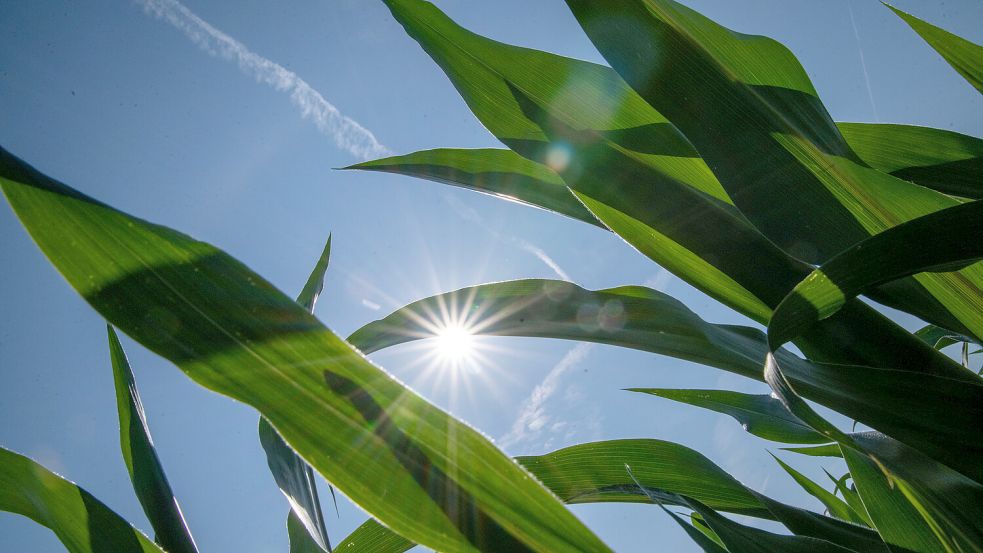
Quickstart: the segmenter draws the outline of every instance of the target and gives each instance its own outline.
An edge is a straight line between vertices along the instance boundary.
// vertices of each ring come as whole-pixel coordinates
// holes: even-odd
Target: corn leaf
[[[888,7],[900,17],[934,49],[962,76],[979,91],[983,94],[983,47],[926,22],[914,16],[888,5]]]
[[[720,539],[706,523],[704,519],[696,512],[690,512],[690,519],[692,526],[722,548],[725,546]]]
[[[826,111],[801,65],[784,46],[766,37],[738,34],[671,0],[620,0],[601,4],[584,0],[567,0],[577,19],[608,62],[639,94],[670,121],[692,142],[736,204],[757,229],[793,256],[819,264],[856,243],[899,224],[959,204],[956,199],[883,173],[866,165],[848,145]],[[953,274],[924,274],[891,284],[892,292],[938,314],[930,322],[976,335],[983,333],[983,319],[967,315],[969,301],[983,285],[983,267],[969,267]],[[957,319],[959,326],[941,322],[946,310]]]
[[[648,502],[648,494],[658,495],[663,502],[679,504],[673,494],[696,497],[720,510],[769,518],[771,513],[744,486],[700,453],[675,443],[651,439],[626,439],[580,444],[539,456],[520,456],[515,459],[566,503],[625,502]],[[626,464],[630,465],[638,486],[624,468]]]
[[[848,472],[838,479],[824,469],[824,471],[833,483],[835,487],[835,491],[841,494],[856,516],[860,518],[863,525],[870,527],[874,526],[868,515],[861,499],[855,488],[846,484],[847,480],[851,479],[850,473]]]
[[[131,217],[43,175],[5,151],[0,151],[0,184],[13,209],[44,253],[75,289],[110,322],[153,351],[174,362],[197,383],[257,408],[295,451],[363,508],[405,537],[444,552],[469,551],[506,547],[521,551],[607,551],[606,547],[552,495],[479,433],[428,403],[375,366],[261,277],[216,248],[172,230]],[[380,482],[385,483],[386,494],[378,493]]]
[[[153,444],[143,407],[129,363],[113,328],[107,325],[108,340],[116,394],[119,420],[121,450],[134,490],[149,521],[154,529],[156,540],[163,548],[172,553],[197,553],[197,548],[176,498],[170,486]]]
[[[711,366],[759,380],[770,349],[764,333],[750,327],[709,324],[669,295],[635,285],[592,292],[567,282],[531,279],[471,287],[414,302],[377,321],[365,325],[350,336],[349,341],[365,353],[434,335],[435,316],[452,305],[461,311],[463,324],[474,334],[557,338],[596,342],[663,354]],[[970,380],[978,378],[950,360],[955,375],[970,374],[968,378],[954,378],[948,373],[933,374],[927,370],[899,370],[810,362],[782,350],[777,354],[787,375],[804,396],[923,450],[944,458],[968,470],[973,470],[972,456],[955,459],[953,444],[975,444],[980,438],[977,429],[983,407],[980,385]],[[931,347],[905,332],[905,336],[937,356]],[[917,362],[894,355],[887,357],[900,363]],[[880,336],[888,349],[897,343]]]
[[[266,455],[268,465],[278,486],[287,499],[291,509],[287,523],[291,553],[305,553],[331,550],[330,540],[326,529],[313,471],[308,464],[293,451],[265,418],[260,417],[258,430],[260,441]],[[317,300],[323,288],[324,276],[330,260],[331,238],[330,234],[316,264],[296,301],[300,305],[313,315]]]
[[[781,450],[809,456],[830,457],[841,457],[838,443],[833,443],[809,447],[781,448]]]
[[[741,424],[745,431],[762,438],[783,443],[802,444],[826,443],[828,439],[817,433],[793,415],[776,399],[768,395],[754,395],[722,390],[697,390],[638,388],[629,391],[645,393],[704,408],[732,416]]]
[[[28,458],[0,447],[0,510],[22,515],[52,530],[70,553],[119,553],[123,552],[164,553],[164,551],[118,515],[83,489],[55,474]]]
[[[864,524],[863,520],[855,514],[849,505],[821,486],[796,470],[777,457],[773,455],[773,457],[776,461],[793,479],[804,490],[823,504],[831,516],[858,524]]]
[[[983,198],[983,140],[951,131],[909,125],[856,123],[837,123],[837,127],[852,149],[871,167],[905,180],[954,196],[975,199]]]
[[[344,168],[373,171],[380,171],[407,175],[465,188],[555,212],[603,228],[602,224],[572,195],[558,175],[546,166],[529,160],[510,150],[496,149],[445,149],[423,151],[365,162]]]
[[[369,519],[338,544],[337,551],[348,553],[402,553],[411,549],[416,545],[383,526],[373,519]]]
[[[853,550],[811,536],[781,535],[742,525],[721,515],[711,508],[692,498],[684,498],[685,504],[700,515],[725,545],[730,553],[773,553],[777,551],[793,553],[846,553]]]

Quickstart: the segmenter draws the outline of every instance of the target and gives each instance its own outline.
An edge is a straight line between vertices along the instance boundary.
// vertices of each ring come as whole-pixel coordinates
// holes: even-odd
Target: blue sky
[[[169,3],[158,16],[142,1],[5,0],[0,24],[0,143],[38,168],[112,205],[218,245],[292,295],[299,291],[329,231],[334,235],[332,262],[317,315],[342,336],[416,298],[476,283],[526,277],[569,278],[590,289],[638,283],[662,288],[713,322],[744,321],[666,273],[607,232],[522,206],[406,177],[334,171],[376,151],[408,152],[439,146],[497,147],[440,71],[392,18],[381,2],[363,0],[184,2],[192,17]],[[499,338],[482,340],[486,361],[479,371],[424,371],[419,347],[392,348],[372,358],[427,397],[498,440],[512,454],[540,453],[587,440],[651,436],[698,449],[747,484],[774,497],[819,509],[766,455],[772,444],[747,436],[730,418],[619,390],[626,387],[718,387],[765,393],[765,386],[694,364],[632,351],[555,341]],[[31,456],[83,486],[142,529],[150,529],[129,486],[119,449],[114,395],[103,323],[48,264],[6,206],[0,209],[0,445]],[[898,19],[876,1],[690,0],[686,3],[738,31],[770,35],[788,45],[804,64],[835,120],[919,123],[983,136],[982,98]],[[270,476],[256,435],[256,414],[251,409],[198,387],[171,365],[124,338],[160,455],[202,551],[285,552],[285,502]],[[500,40],[602,62],[561,0],[444,0],[435,3],[468,28]],[[617,551],[697,550],[664,514],[650,505],[575,506],[574,511]],[[980,43],[983,5],[973,0],[928,2],[898,1],[896,5]],[[0,512],[0,551],[62,551],[52,533],[22,518]],[[342,499],[337,519],[328,503],[328,529],[334,543],[363,521],[364,514]],[[818,480],[822,465],[784,456]]]

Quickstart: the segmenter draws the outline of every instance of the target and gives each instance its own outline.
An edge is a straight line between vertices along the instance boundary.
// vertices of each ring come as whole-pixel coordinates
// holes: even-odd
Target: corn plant
[[[516,200],[612,231],[642,254],[761,327],[708,323],[669,295],[637,285],[594,291],[556,280],[523,280],[479,285],[416,301],[342,339],[312,316],[328,262],[330,239],[296,302],[221,250],[173,230],[133,217],[46,176],[6,151],[0,151],[0,186],[23,224],[50,261],[109,324],[109,346],[117,391],[122,453],[136,493],[156,533],[152,541],[83,490],[21,455],[0,449],[0,507],[49,526],[72,552],[198,551],[155,452],[137,390],[114,327],[173,363],[198,384],[250,405],[261,414],[259,434],[275,480],[289,501],[290,551],[332,551],[314,481],[316,471],[373,516],[335,547],[341,551],[400,552],[419,544],[441,551],[608,552],[607,546],[565,508],[563,503],[638,502],[660,506],[705,552],[983,551],[983,382],[969,359],[983,338],[983,140],[937,129],[886,124],[834,123],[792,52],[769,38],[736,33],[671,0],[566,1],[609,67],[497,42],[468,31],[423,0],[385,0],[393,15],[445,73],[479,120],[507,149],[436,149],[361,163],[350,169],[401,173]],[[510,459],[482,435],[425,401],[362,355],[432,335],[423,315],[451,304],[465,307],[473,333],[589,341],[677,357],[764,382],[773,394],[751,395],[731,391],[638,388],[631,390],[730,415],[749,432],[797,454],[843,458],[850,471],[820,486],[780,459],[778,465],[827,508],[822,514],[783,503],[747,487],[698,452],[674,443],[648,438],[585,443],[538,456]],[[900,11],[894,11],[975,88],[983,92],[983,48]],[[928,326],[912,334],[858,297],[862,296],[917,316]],[[841,413],[871,430],[846,431],[821,416],[813,403]],[[722,512],[779,522],[788,533],[773,533],[739,523]],[[588,325],[578,315],[587,306],[617,305]],[[962,342],[962,364],[939,351]]]

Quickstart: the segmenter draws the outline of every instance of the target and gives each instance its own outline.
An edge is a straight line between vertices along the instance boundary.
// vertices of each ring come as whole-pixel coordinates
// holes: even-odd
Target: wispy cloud
[[[456,213],[464,219],[477,225],[496,238],[502,240],[510,242],[539,259],[563,280],[573,282],[573,280],[567,272],[541,248],[532,243],[518,237],[505,235],[499,232],[486,223],[484,219],[476,210],[465,204],[450,194],[445,194],[444,199]]]
[[[291,101],[300,111],[303,118],[312,120],[320,132],[334,139],[338,147],[361,159],[391,155],[390,151],[377,141],[373,133],[345,115],[296,74],[278,64],[251,51],[243,44],[206,22],[177,0],[135,0],[148,13],[180,30],[185,36],[209,54],[225,60],[236,62],[242,72],[279,91],[288,93]]]
[[[524,404],[521,411],[509,432],[498,441],[502,448],[507,448],[522,442],[531,441],[539,441],[543,434],[549,432],[559,432],[563,430],[567,423],[563,421],[554,420],[554,416],[547,411],[545,404],[557,391],[564,376],[584,360],[593,348],[595,344],[585,343],[579,343],[565,354],[563,358],[555,365],[544,379],[533,391]]]

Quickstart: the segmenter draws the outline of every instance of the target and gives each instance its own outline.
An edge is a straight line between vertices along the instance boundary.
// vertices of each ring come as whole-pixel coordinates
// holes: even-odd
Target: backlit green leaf
[[[979,91],[983,94],[983,47],[926,22],[889,5],[887,6],[900,17],[914,30],[934,49],[961,75]]]
[[[34,461],[0,447],[0,510],[22,515],[52,530],[70,553],[119,553],[123,552],[164,553],[156,544],[83,489],[53,473]]]
[[[452,552],[507,548],[538,551],[607,551],[606,547],[551,494],[480,434],[436,408],[375,366],[268,282],[217,248],[162,226],[154,225],[117,211],[37,172],[5,151],[0,151],[0,184],[15,212],[41,249],[75,289],[110,322],[154,352],[174,362],[200,385],[252,406],[265,416],[292,448],[359,505],[405,537],[441,551]]]
[[[197,553],[197,547],[185,521],[178,502],[171,489],[153,444],[142,404],[129,363],[113,328],[107,325],[111,362],[113,371],[119,419],[121,452],[137,497],[154,530],[157,542],[170,553]]]

